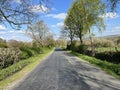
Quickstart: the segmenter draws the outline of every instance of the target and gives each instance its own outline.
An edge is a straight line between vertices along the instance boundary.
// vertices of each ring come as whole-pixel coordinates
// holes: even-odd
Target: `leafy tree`
[[[105,7],[104,3],[100,0],[75,0],[75,1],[70,9],[69,8],[68,14],[65,20],[65,24],[67,27],[71,27],[74,31],[75,36],[76,36],[80,39],[80,43],[83,44],[83,38],[82,40],[83,35],[87,34],[87,33],[91,34],[91,29],[94,25],[95,26],[99,29],[100,32],[103,28],[104,30],[104,25],[103,18],[100,17],[100,15],[103,15],[105,11]],[[93,49],[92,38],[90,34],[91,46]],[[70,31],[70,28],[69,29]]]
[[[76,0],[73,4],[71,8],[69,9],[68,14],[65,20],[65,24],[67,27],[71,27],[68,29],[70,30],[70,28],[75,29],[74,30],[74,34],[79,37],[81,44],[83,43],[82,38],[83,35],[89,32],[90,32],[90,28],[95,25],[96,26],[100,29],[101,29],[100,26],[104,26],[103,21],[104,20],[100,17],[99,16],[104,13],[104,4],[100,1],[102,0],[88,0],[90,1],[86,0]]]

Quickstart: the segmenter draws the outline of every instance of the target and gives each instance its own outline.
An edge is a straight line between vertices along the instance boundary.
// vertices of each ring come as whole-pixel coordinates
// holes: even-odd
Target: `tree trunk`
[[[72,45],[73,39],[73,38],[70,38],[70,42]]]
[[[92,36],[90,35],[91,33],[89,28],[89,36],[91,45],[92,55],[93,56],[95,56],[95,52],[93,44]]]
[[[83,44],[82,36],[82,32],[80,30],[79,37],[81,45]]]
[[[71,36],[70,40],[71,44],[70,42],[70,50],[74,51],[73,50],[73,38]]]

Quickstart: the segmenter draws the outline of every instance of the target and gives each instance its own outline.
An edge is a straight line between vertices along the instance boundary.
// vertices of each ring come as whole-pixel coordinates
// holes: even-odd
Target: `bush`
[[[0,47],[3,48],[7,48],[7,44],[6,41],[0,38]]]
[[[41,49],[38,47],[32,47],[31,49],[33,50],[35,54],[40,54],[41,53]]]
[[[105,61],[99,60],[101,59],[96,59],[96,58],[85,55],[74,52],[70,52],[73,54],[83,59],[88,61],[89,62],[98,66],[110,73],[113,74],[113,72],[115,76],[118,75],[116,76],[120,78],[120,64],[115,64]]]
[[[7,44],[5,43],[0,43],[0,47],[3,48],[7,48]]]
[[[23,47],[20,47],[21,53],[22,51],[21,59],[26,59],[30,57],[35,55],[34,51],[32,49],[25,47],[27,48]]]
[[[120,52],[99,52],[101,53],[96,53],[95,57],[99,59],[108,61],[109,62],[116,63],[116,64],[120,63]]]
[[[18,48],[0,48],[0,69],[5,68],[19,61],[20,60],[21,52]]]
[[[31,62],[32,61],[26,60],[22,60],[24,61],[21,61],[17,63],[12,65],[7,68],[0,70],[0,80],[2,80],[6,77],[11,75],[16,72],[20,70]]]
[[[93,45],[96,47],[111,47],[115,46],[114,41],[106,39],[94,39],[94,41]]]
[[[43,52],[44,50],[44,54],[42,54],[32,57],[28,59],[22,60],[17,63],[14,64],[8,67],[1,70],[0,71],[0,81],[13,74],[18,71],[19,71],[29,64],[35,62],[36,60],[40,60],[38,59],[44,57],[47,53],[51,51],[53,49],[45,48],[44,48]]]
[[[73,43],[72,44],[68,44],[67,47],[68,50],[71,50],[75,52],[84,53],[87,51],[88,47],[87,45],[83,44],[82,45],[77,41],[73,41]]]

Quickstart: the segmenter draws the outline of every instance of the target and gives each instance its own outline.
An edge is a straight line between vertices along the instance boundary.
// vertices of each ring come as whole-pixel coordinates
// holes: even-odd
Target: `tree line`
[[[21,27],[22,25],[29,24],[32,22],[36,22],[36,21],[39,17],[38,18],[39,14],[40,13],[35,13],[33,10],[35,6],[37,6],[40,8],[36,10],[43,10],[41,11],[46,12],[43,8],[44,7],[48,8],[47,9],[47,13],[50,10],[51,6],[51,4],[52,0],[34,0],[36,1],[32,0],[0,0],[0,23],[8,22],[11,26],[11,27],[16,28],[17,26],[17,29]],[[120,1],[120,0],[98,0],[97,2],[93,0],[94,1],[90,0],[90,1],[88,0],[88,2],[86,4],[92,2],[92,3],[96,2],[96,3],[100,1],[104,1],[106,5],[107,6],[108,6],[110,11],[114,11],[115,9],[118,5]],[[81,0],[81,3],[85,4],[84,3],[85,2],[87,1]]]
[[[100,31],[105,30],[104,18],[102,17],[101,16],[105,14],[107,9],[108,9],[112,11],[114,11],[119,1],[111,0],[109,2],[111,6],[110,5],[110,9],[109,8],[108,6],[107,8],[107,2],[103,2],[102,0],[75,0],[71,6],[67,13],[67,15],[65,19],[63,28],[62,29],[61,33],[64,34],[70,38],[71,46],[72,48],[73,40],[76,38],[78,38],[82,46],[83,44],[83,37],[87,36],[85,35],[89,36],[89,39],[91,44],[92,52],[94,53],[93,41],[92,37],[94,34],[93,35],[92,31],[94,28],[98,30],[98,32],[102,32]]]

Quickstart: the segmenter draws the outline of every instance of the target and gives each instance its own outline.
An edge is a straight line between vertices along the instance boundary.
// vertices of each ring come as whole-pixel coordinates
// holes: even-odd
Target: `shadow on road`
[[[117,89],[119,88],[115,86],[118,86],[114,84],[117,83],[116,79],[106,74],[100,69],[93,66],[85,62],[81,62],[76,59],[75,56],[67,53],[64,54],[66,55],[70,58],[70,62],[73,64],[71,64],[73,68],[72,69],[74,70],[72,70],[68,68],[67,68],[61,72],[64,76],[63,75],[64,79],[64,83],[65,82],[67,78],[68,82],[72,82],[68,80],[72,80],[73,83],[74,81],[73,85],[75,82],[75,85],[80,84],[81,88],[82,89],[76,89],[79,90],[89,90],[87,89],[92,90],[120,90],[120,89]],[[68,75],[70,76],[65,76]],[[74,89],[69,89],[72,90]]]
[[[89,90],[87,89],[91,90],[89,86],[90,85],[88,85],[84,82],[84,78],[83,80],[76,71],[69,68],[61,68],[63,69],[59,70],[59,86],[60,90],[67,90],[65,89],[70,90]]]

